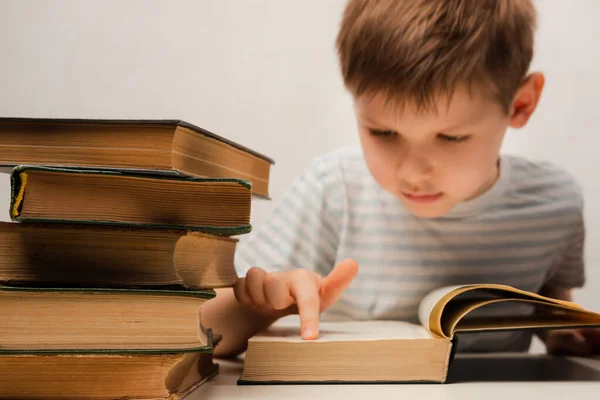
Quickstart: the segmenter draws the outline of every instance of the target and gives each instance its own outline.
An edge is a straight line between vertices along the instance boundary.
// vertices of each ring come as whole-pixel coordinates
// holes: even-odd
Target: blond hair
[[[420,108],[433,106],[433,101],[440,96],[451,98],[453,92],[461,85],[482,90],[502,105],[507,113],[515,94],[526,77],[533,54],[534,32],[536,21],[536,13],[531,0],[348,0],[336,42],[344,84],[354,96],[382,93],[403,105],[408,101],[413,102]]]

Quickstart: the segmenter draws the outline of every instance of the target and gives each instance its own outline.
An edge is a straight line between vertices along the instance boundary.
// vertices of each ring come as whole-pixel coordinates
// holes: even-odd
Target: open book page
[[[409,339],[429,339],[433,338],[430,332],[422,326],[400,321],[345,321],[343,322],[321,322],[319,325],[319,338],[311,342],[367,341],[380,340]],[[288,320],[283,323],[277,323],[267,330],[251,338],[252,341],[271,341],[304,342],[300,335],[300,325],[292,323]]]
[[[444,315],[445,325],[442,329],[450,336],[455,331],[484,331],[529,328],[551,328],[596,326],[600,325],[600,315],[586,310],[571,307],[567,305],[532,299],[510,298],[501,298],[491,300],[466,302],[460,303],[459,307],[450,307],[448,318]]]
[[[419,306],[418,312],[418,316],[420,324],[425,328],[430,329],[429,322],[430,316],[433,310],[443,297],[454,290],[463,287],[461,286],[447,286],[432,291],[425,296],[422,300]]]
[[[486,284],[445,287],[433,291],[422,300],[419,310],[419,316],[421,323],[429,329],[434,335],[449,338],[453,336],[455,331],[480,331],[512,329],[579,326],[594,326],[598,324],[599,314],[583,309],[575,303],[549,298],[504,285]]]

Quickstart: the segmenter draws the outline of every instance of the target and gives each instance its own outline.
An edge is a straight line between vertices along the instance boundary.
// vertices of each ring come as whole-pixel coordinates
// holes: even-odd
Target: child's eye
[[[469,139],[469,135],[463,136],[454,136],[442,134],[438,134],[438,138],[439,138],[447,142],[454,143],[458,143],[463,142]]]
[[[374,136],[379,136],[386,137],[395,136],[396,134],[396,132],[392,130],[383,130],[369,129],[370,134]]]

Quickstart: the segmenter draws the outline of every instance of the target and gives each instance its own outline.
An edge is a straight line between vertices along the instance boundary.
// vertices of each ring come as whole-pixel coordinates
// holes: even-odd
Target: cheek
[[[370,171],[375,180],[384,186],[388,186],[395,181],[395,156],[396,152],[393,145],[385,145],[379,141],[365,135],[361,135],[361,143],[365,160]]]
[[[498,157],[498,149],[488,145],[489,146],[466,146],[452,155],[452,160],[447,160],[444,174],[446,183],[450,187],[463,194],[479,189],[484,182],[490,179],[490,174],[494,173],[494,167]]]

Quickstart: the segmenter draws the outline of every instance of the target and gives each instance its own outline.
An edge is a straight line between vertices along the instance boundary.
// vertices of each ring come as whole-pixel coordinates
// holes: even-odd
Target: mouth
[[[443,193],[441,192],[433,194],[418,194],[404,193],[403,191],[402,195],[407,199],[412,202],[416,203],[423,204],[433,203],[439,200],[443,195]]]

